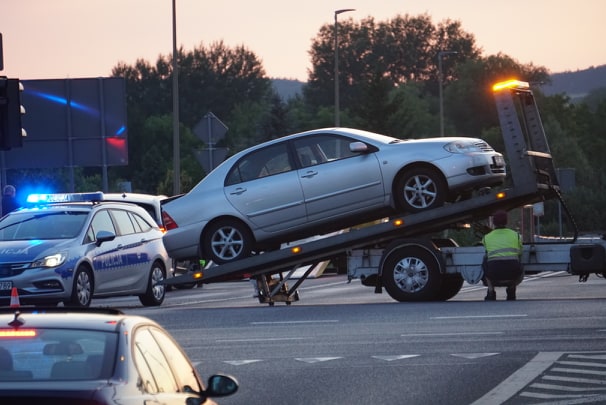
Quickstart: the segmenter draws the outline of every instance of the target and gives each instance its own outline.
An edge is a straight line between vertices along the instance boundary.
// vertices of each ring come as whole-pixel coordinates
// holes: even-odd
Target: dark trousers
[[[519,261],[514,259],[510,260],[496,260],[486,261],[486,258],[483,263],[484,277],[489,289],[496,287],[511,287],[515,292],[515,288],[523,279],[523,269]]]

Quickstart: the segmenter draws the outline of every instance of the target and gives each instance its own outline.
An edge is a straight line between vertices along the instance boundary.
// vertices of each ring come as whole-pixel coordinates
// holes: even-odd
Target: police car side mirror
[[[95,241],[96,246],[100,246],[103,242],[114,240],[116,235],[114,233],[107,231],[99,231],[96,236],[96,243]]]

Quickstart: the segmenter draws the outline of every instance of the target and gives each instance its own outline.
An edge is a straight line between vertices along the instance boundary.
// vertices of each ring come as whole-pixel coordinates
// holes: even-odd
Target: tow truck
[[[559,199],[566,212],[572,217],[561,195],[556,171],[534,95],[527,82],[510,80],[493,85],[493,92],[507,158],[509,178],[504,188],[483,190],[475,196],[426,211],[390,218],[382,222],[257,255],[219,265],[203,263],[186,274],[164,281],[169,284],[200,282],[205,283],[246,275],[256,282],[259,302],[273,305],[277,302],[284,302],[288,305],[299,300],[298,288],[319,263],[346,253],[349,280],[359,278],[365,286],[373,286],[377,294],[384,290],[396,301],[443,301],[453,297],[461,290],[464,281],[474,285],[482,280],[483,246],[458,246],[453,240],[428,236],[462,224],[485,221],[497,210],[510,210],[550,200]],[[565,271],[585,282],[590,274],[606,275],[606,241],[601,237],[579,239],[575,226],[574,237],[554,242],[543,242],[533,239],[523,247],[522,263],[526,272]]]

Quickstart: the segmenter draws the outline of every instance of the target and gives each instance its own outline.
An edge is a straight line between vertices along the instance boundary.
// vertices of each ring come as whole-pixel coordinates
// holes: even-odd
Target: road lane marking
[[[370,356],[373,358],[380,360],[390,361],[406,359],[411,358],[418,357],[421,355],[415,354],[411,354],[407,355],[401,355],[381,356]]]
[[[318,357],[316,358],[295,358],[296,361],[299,361],[311,364],[341,359],[343,357]]]
[[[337,323],[340,321],[336,320],[310,320],[308,321],[265,321],[251,322],[251,325],[270,325],[277,324],[275,325],[292,324],[304,324],[325,323]]]
[[[499,315],[495,314],[491,315],[487,315],[480,315],[458,316],[441,316],[431,317],[428,319],[436,319],[440,320],[449,319],[467,319],[488,318],[509,318],[522,317],[526,317],[529,315],[525,314],[511,314]]]
[[[416,337],[439,336],[464,336],[487,335],[502,335],[506,332],[502,332],[496,331],[498,332],[471,332],[449,333],[428,333],[406,334],[401,334],[400,337]]]
[[[526,387],[531,381],[537,377],[563,355],[563,352],[539,352],[532,360],[519,369],[495,388],[473,403],[471,405],[490,405],[503,403],[509,399],[519,391]]]

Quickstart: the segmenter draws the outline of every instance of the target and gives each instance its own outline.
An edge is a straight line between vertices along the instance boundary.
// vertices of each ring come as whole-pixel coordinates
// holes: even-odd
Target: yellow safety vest
[[[497,228],[484,236],[482,242],[486,250],[487,258],[488,261],[495,260],[502,260],[519,259],[522,253],[522,242],[521,237],[517,232],[507,228]]]

